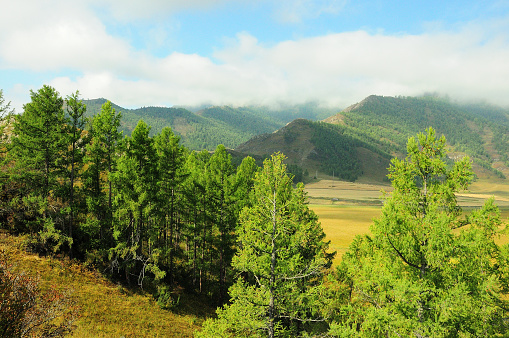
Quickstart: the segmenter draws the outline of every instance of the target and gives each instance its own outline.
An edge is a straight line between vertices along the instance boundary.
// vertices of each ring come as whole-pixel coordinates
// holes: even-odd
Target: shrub
[[[0,337],[62,337],[73,330],[73,324],[78,316],[78,309],[68,292],[61,293],[53,288],[43,293],[40,289],[38,279],[23,273],[15,272],[8,263],[8,258],[4,252],[0,252]]]

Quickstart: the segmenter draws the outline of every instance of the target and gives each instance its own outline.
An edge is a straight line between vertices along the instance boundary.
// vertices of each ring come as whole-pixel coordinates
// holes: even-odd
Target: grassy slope
[[[317,170],[321,178],[331,178],[334,173],[337,179],[339,172],[341,178],[366,183],[384,183],[390,158],[394,156],[403,157],[406,151],[406,144],[409,137],[413,136],[431,126],[436,130],[438,135],[444,134],[448,141],[451,158],[459,158],[468,154],[474,161],[473,167],[476,174],[482,179],[501,178],[509,175],[509,145],[509,113],[502,108],[484,107],[482,111],[443,99],[434,97],[393,97],[371,96],[361,102],[350,107],[320,123],[303,120],[295,120],[276,132],[256,137],[237,147],[237,151],[248,154],[265,155],[281,150],[288,158],[287,164],[296,164],[308,170],[312,177]]]
[[[35,276],[40,276],[40,282],[43,290],[49,287],[63,290],[68,289],[73,290],[73,295],[81,309],[81,317],[78,321],[73,337],[192,337],[194,331],[199,328],[203,318],[213,312],[212,308],[192,300],[181,300],[181,304],[185,302],[195,311],[202,311],[197,314],[176,314],[169,311],[160,309],[151,296],[144,294],[134,294],[110,282],[97,273],[84,269],[81,265],[50,258],[42,258],[36,255],[28,254],[20,249],[23,239],[0,233],[0,249],[8,253],[15,264],[16,268]],[[186,312],[184,308],[176,308],[182,312]]]

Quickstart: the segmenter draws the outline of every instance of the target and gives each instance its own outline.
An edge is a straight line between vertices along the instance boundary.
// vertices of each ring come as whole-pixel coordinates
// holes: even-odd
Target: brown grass
[[[369,233],[369,227],[371,226],[373,218],[380,216],[381,207],[363,206],[337,206],[315,205],[310,205],[310,207],[319,217],[323,229],[326,235],[326,239],[331,241],[330,250],[338,252],[333,264],[338,264],[342,256],[347,250],[350,244],[356,235]]]
[[[390,191],[391,187],[383,185],[366,184],[327,180],[306,184],[306,189],[310,202],[310,207],[318,216],[327,238],[331,242],[330,249],[338,252],[334,264],[339,263],[343,255],[356,235],[367,234],[374,218],[378,217],[381,211],[382,189]],[[496,203],[500,208],[503,223],[506,224],[509,216],[509,184],[504,182],[483,180],[473,183],[469,191],[458,195],[458,202],[467,212],[473,208],[477,208],[483,205],[486,199],[494,196]],[[509,243],[509,235],[503,235],[495,241],[499,244]]]
[[[50,258],[42,258],[36,255],[28,254],[20,249],[22,238],[15,237],[0,233],[0,250],[6,251],[12,259],[17,269],[35,276],[40,276],[40,284],[43,290],[48,288],[69,289],[73,290],[72,295],[81,309],[80,313],[81,317],[78,321],[73,337],[192,337],[195,330],[199,328],[202,319],[192,315],[179,315],[159,308],[151,296],[146,294],[134,294],[108,281],[97,273],[84,269],[81,265]]]

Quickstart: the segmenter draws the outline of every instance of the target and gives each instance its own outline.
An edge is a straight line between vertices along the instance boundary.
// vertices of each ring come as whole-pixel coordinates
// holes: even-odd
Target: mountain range
[[[163,127],[170,126],[175,133],[181,136],[182,142],[188,148],[194,150],[214,150],[218,144],[222,144],[229,148],[233,148],[255,136],[260,134],[273,132],[296,118],[304,118],[314,120],[323,119],[338,111],[330,108],[324,108],[312,102],[301,105],[275,107],[259,106],[237,107],[224,106],[202,107],[195,109],[191,107],[144,107],[136,109],[127,109],[112,103],[115,110],[122,113],[121,128],[127,136],[135,127],[139,119],[143,119],[151,128],[152,135],[160,132]],[[87,107],[87,112],[89,116],[97,114],[107,99],[83,100]]]
[[[315,103],[281,108],[259,107],[208,107],[199,109],[147,107],[131,110],[113,106],[123,114],[122,127],[127,134],[133,129],[140,118],[152,126],[154,134],[165,126],[170,126],[188,148],[196,150],[206,149],[212,150],[220,143],[232,149],[234,157],[250,155],[260,159],[278,151],[286,154],[288,164],[299,174],[306,173],[312,176],[321,175],[352,181],[380,182],[386,179],[390,158],[405,156],[407,139],[431,126],[448,139],[449,161],[467,155],[472,158],[475,173],[479,177],[491,177],[504,180],[509,173],[509,110],[486,104],[464,104],[434,95],[415,97],[388,97],[372,95],[345,109],[324,108]],[[100,99],[86,101],[89,114],[95,114],[106,100]]]

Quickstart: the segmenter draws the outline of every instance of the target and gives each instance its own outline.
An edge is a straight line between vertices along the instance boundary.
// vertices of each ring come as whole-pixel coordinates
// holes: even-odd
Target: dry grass
[[[369,234],[371,224],[373,223],[373,219],[378,217],[381,211],[381,207],[369,206],[351,206],[329,205],[310,205],[310,207],[319,217],[323,229],[326,235],[326,239],[331,241],[330,250],[338,252],[334,261],[334,265],[339,263],[343,254],[347,251],[349,246],[356,235]],[[504,224],[501,229],[508,223],[509,212],[509,208],[501,208],[501,214],[502,220]],[[500,245],[509,243],[509,235],[502,235],[495,241]]]
[[[77,327],[72,336],[77,337],[192,337],[194,331],[199,328],[201,319],[193,315],[179,315],[159,308],[150,295],[138,294],[133,294],[103,278],[99,274],[83,269],[81,265],[48,258],[44,258],[26,253],[20,249],[22,239],[4,234],[0,234],[0,250],[6,251],[10,256],[18,269],[40,277],[42,289],[48,288],[69,289],[73,290],[72,295],[81,309],[80,313],[81,317],[77,323]]]
[[[306,184],[306,188],[310,202],[310,208],[318,215],[327,238],[331,242],[330,249],[338,252],[334,264],[338,263],[356,235],[369,233],[369,229],[374,219],[380,215],[382,190],[390,191],[391,187],[387,186],[327,180]],[[473,183],[469,191],[458,195],[458,202],[467,211],[482,206],[487,199],[494,195],[496,203],[501,209],[502,222],[506,223],[509,216],[509,184],[497,181],[490,181],[484,180]],[[509,235],[504,235],[497,239],[497,244],[504,244],[509,243]]]
[[[310,207],[319,217],[323,229],[326,235],[326,239],[331,241],[330,249],[338,252],[333,264],[338,264],[342,256],[347,250],[350,244],[356,235],[369,233],[369,227],[371,226],[373,218],[378,217],[382,208],[370,206],[337,206],[315,205],[310,205]]]
[[[381,205],[382,197],[381,189],[384,189],[390,191],[392,187],[383,185],[365,184],[331,180],[323,180],[312,183],[306,185],[305,189],[307,192],[311,204],[347,205]]]
[[[382,190],[389,192],[393,189],[387,185],[367,184],[328,180],[323,180],[305,185],[305,189],[307,192],[311,204],[336,205],[371,205],[373,206],[382,204]],[[463,207],[478,207],[483,205],[485,200],[493,196],[497,204],[501,207],[509,207],[509,184],[495,180],[481,180],[473,183],[468,191],[457,194],[459,204]]]

